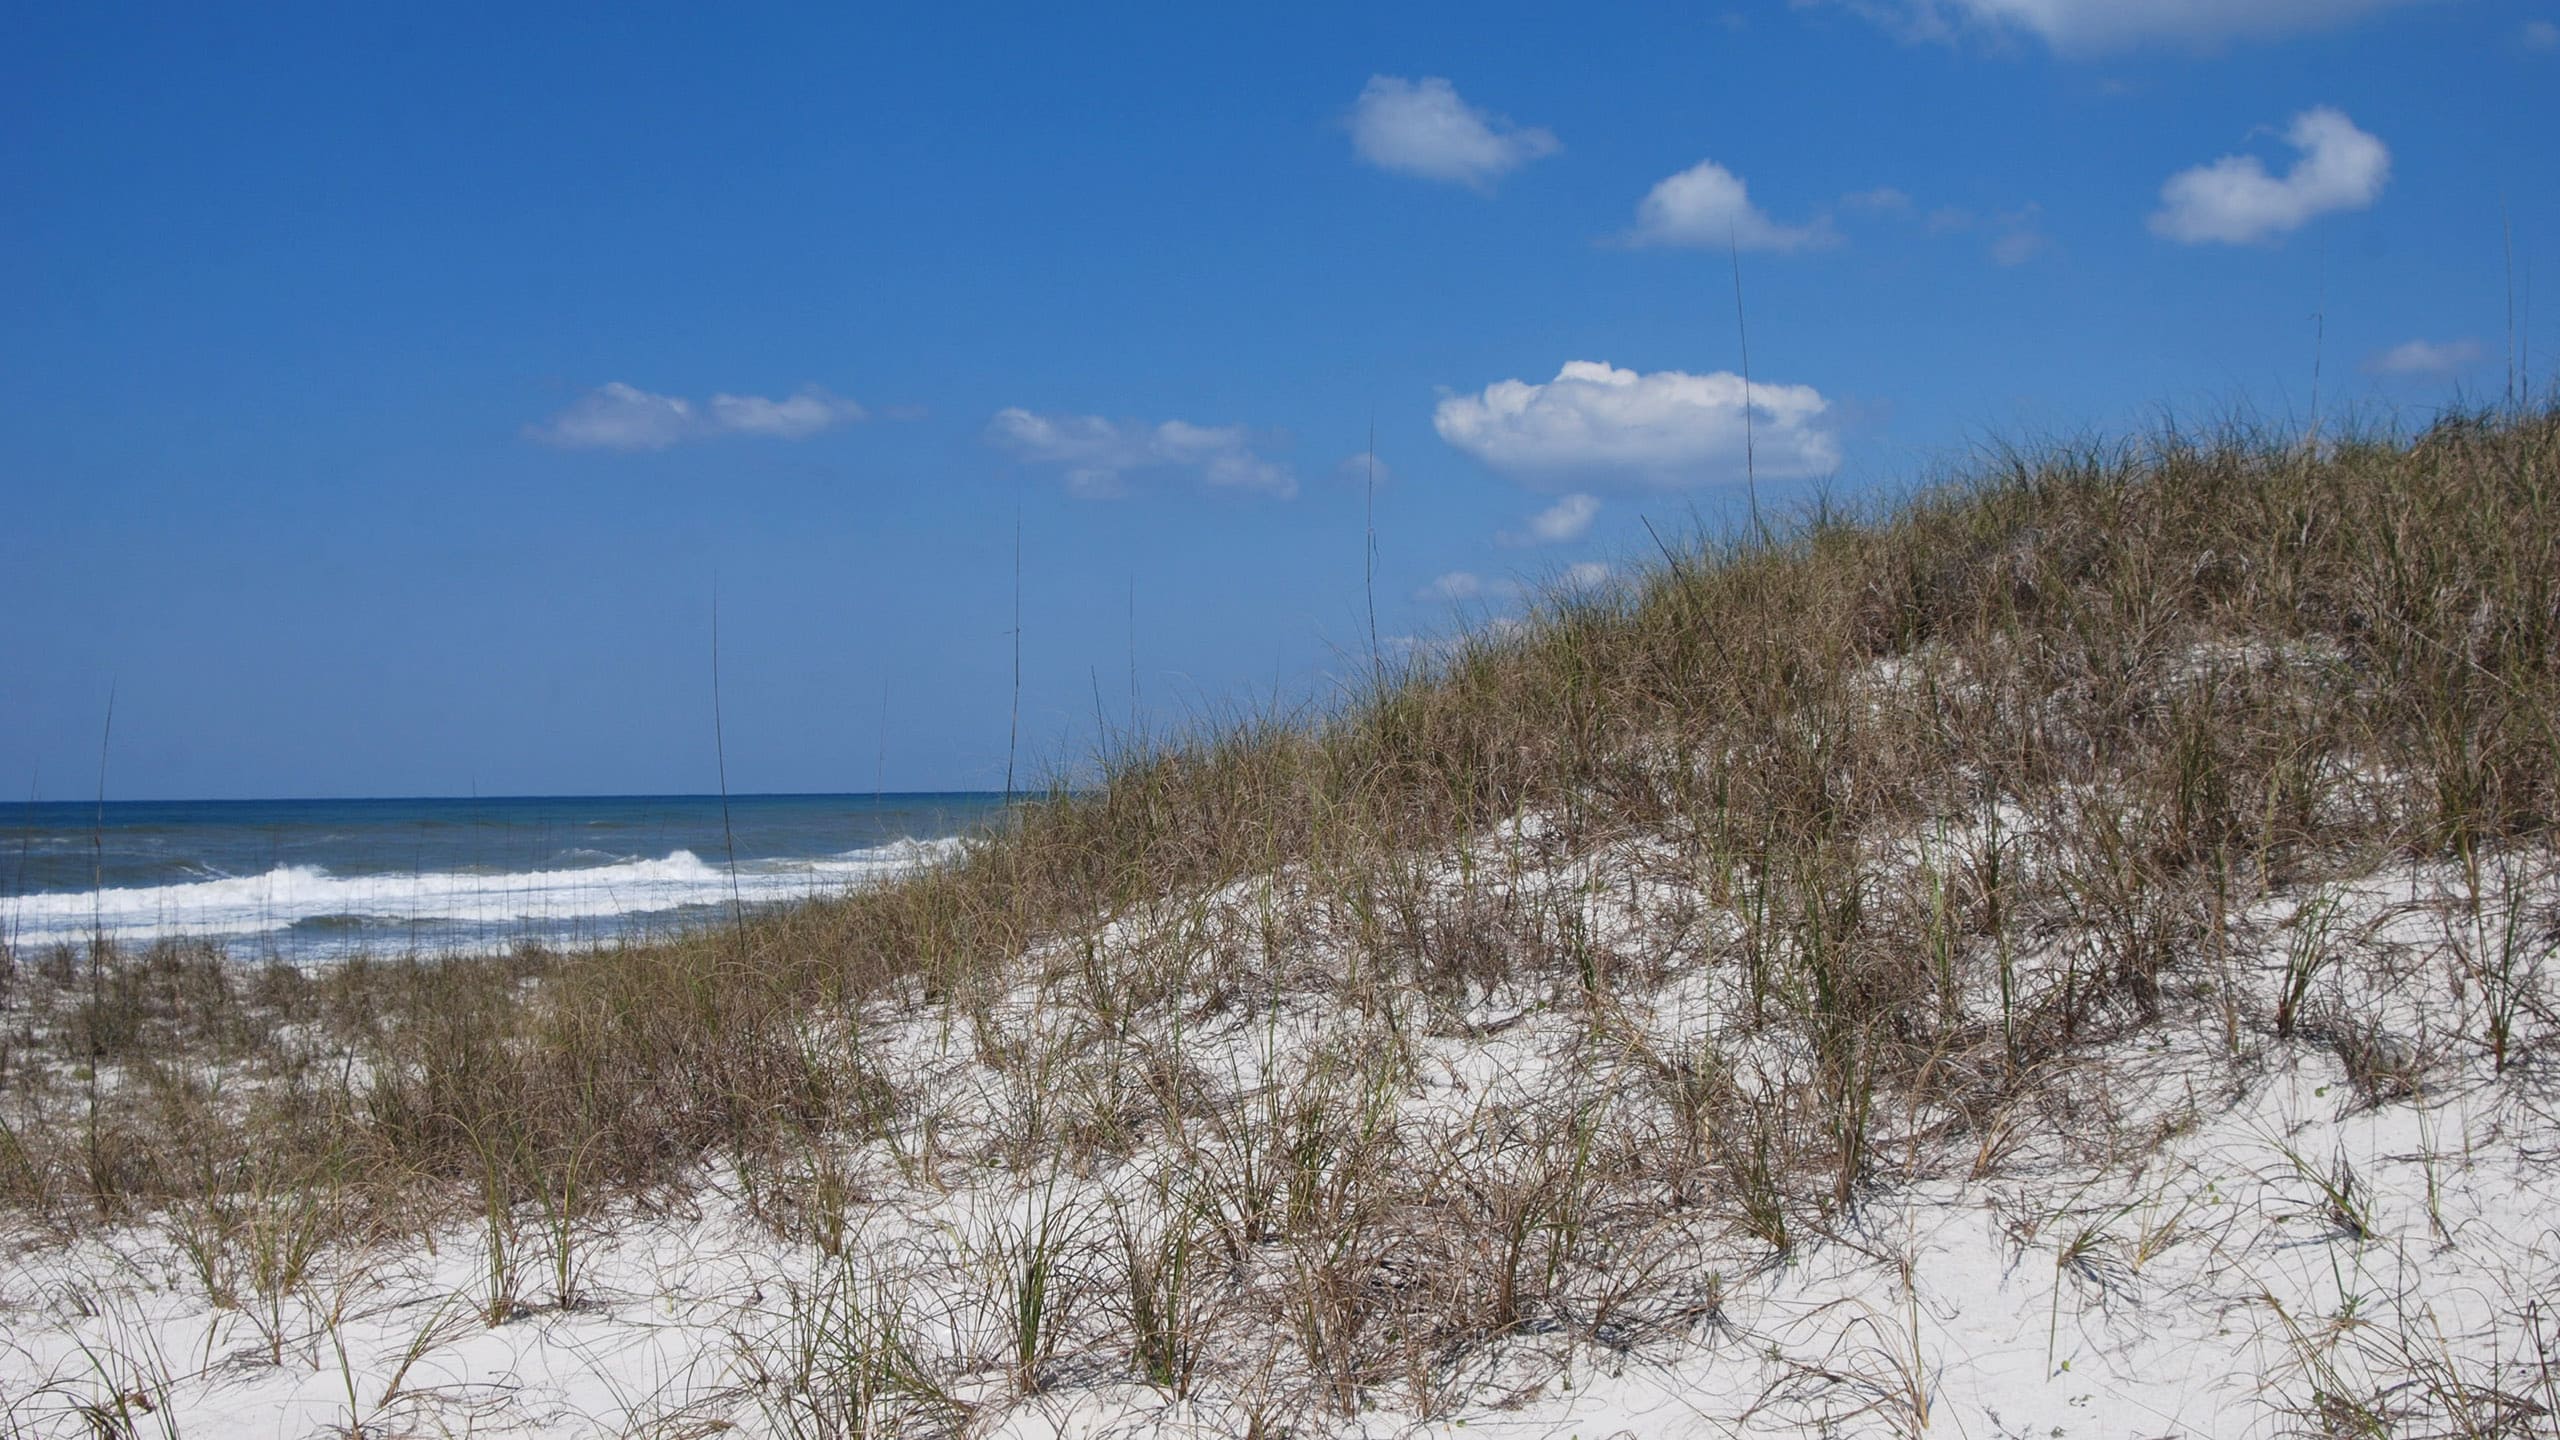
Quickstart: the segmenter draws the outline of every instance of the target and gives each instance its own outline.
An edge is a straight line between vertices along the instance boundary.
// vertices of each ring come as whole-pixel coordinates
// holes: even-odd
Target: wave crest
[[[18,946],[87,941],[98,929],[121,942],[180,937],[219,939],[279,934],[309,922],[489,929],[554,926],[577,921],[630,922],[729,902],[731,871],[679,848],[660,858],[629,858],[605,865],[487,874],[439,872],[339,876],[313,865],[286,865],[258,874],[97,891],[0,897],[0,934]],[[837,893],[955,857],[962,841],[903,841],[817,859],[741,863],[734,878],[739,898],[754,905]]]

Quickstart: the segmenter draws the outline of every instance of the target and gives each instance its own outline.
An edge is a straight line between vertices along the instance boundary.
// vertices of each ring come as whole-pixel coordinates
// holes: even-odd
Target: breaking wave
[[[552,938],[564,930],[592,937],[729,904],[732,892],[731,870],[680,848],[660,858],[627,857],[596,865],[503,873],[335,874],[315,865],[282,865],[262,873],[138,887],[0,897],[0,937],[19,947],[85,942],[100,930],[121,943],[181,937],[220,940],[323,931],[355,938],[380,931]],[[746,904],[764,904],[841,892],[953,858],[962,840],[910,840],[813,859],[741,861],[735,872],[736,895]]]

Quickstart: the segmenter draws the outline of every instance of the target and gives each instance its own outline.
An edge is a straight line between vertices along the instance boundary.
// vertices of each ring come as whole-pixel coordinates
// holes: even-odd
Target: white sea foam
[[[307,922],[345,920],[364,928],[411,925],[497,931],[636,919],[728,903],[733,890],[730,869],[681,848],[659,859],[637,858],[578,868],[487,874],[443,872],[338,876],[310,865],[281,866],[261,874],[154,886],[0,897],[0,936],[22,947],[86,941],[98,930],[126,943],[174,937],[225,939],[277,934]],[[908,841],[811,860],[741,862],[734,877],[737,897],[750,905],[834,893],[954,857],[961,840]]]

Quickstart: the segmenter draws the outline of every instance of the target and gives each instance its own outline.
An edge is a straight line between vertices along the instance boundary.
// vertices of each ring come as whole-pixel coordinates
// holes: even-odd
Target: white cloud
[[[1443,573],[1413,594],[1418,602],[1460,605],[1479,603],[1488,606],[1505,606],[1546,596],[1557,596],[1597,590],[1615,579],[1616,569],[1605,562],[1587,561],[1569,565],[1545,581],[1487,576],[1465,570]]]
[[[1461,603],[1505,593],[1503,582],[1489,582],[1473,572],[1456,571],[1442,574],[1415,594],[1417,600]]]
[[[1496,538],[1500,543],[1512,546],[1563,543],[1579,539],[1587,533],[1602,504],[1592,495],[1577,492],[1563,496],[1555,504],[1531,518],[1522,532],[1504,532]]]
[[[814,389],[805,389],[780,402],[763,397],[715,394],[709,403],[709,414],[715,429],[787,439],[801,439],[843,422],[864,419],[862,408],[852,402],[838,399]]]
[[[1842,206],[1847,209],[1882,213],[1901,214],[1911,212],[1915,203],[1909,194],[1895,187],[1883,186],[1845,195],[1841,199]]]
[[[1570,361],[1544,385],[1504,379],[1475,394],[1448,395],[1435,408],[1434,425],[1443,440],[1496,469],[1534,484],[1570,482],[1578,489],[1676,489],[1744,480],[1746,472],[1745,384],[1735,373],[1634,372],[1600,362]],[[1749,386],[1751,445],[1758,475],[1774,480],[1831,474],[1839,465],[1839,450],[1822,423],[1829,402],[1810,386],[1754,383]]]
[[[1994,240],[1989,248],[1989,253],[1994,262],[2004,267],[2013,267],[2027,263],[2043,253],[2049,242],[2042,232],[2033,228],[2014,228],[2007,231]]]
[[[1384,485],[1392,479],[1394,472],[1387,462],[1368,452],[1355,452],[1337,463],[1336,473],[1341,479],[1362,484],[1372,483]]]
[[[2383,10],[2422,0],[1837,0],[1851,9],[1882,23],[1908,39],[1950,41],[1972,32],[1998,37],[2033,36],[2065,55],[2087,55],[2153,46],[2206,50],[2234,40],[2264,39],[2334,27]],[[1822,0],[1795,0],[1800,6]]]
[[[2536,19],[2524,22],[2519,33],[2520,43],[2529,50],[2541,52],[2560,50],[2560,25],[2546,19]]]
[[[1358,156],[1382,170],[1489,190],[1501,176],[1532,160],[1557,152],[1562,146],[1552,133],[1540,127],[1517,127],[1466,103],[1446,78],[1427,77],[1418,81],[1374,74],[1351,109],[1347,122]]]
[[[783,400],[722,393],[700,406],[682,397],[657,394],[617,381],[598,386],[540,424],[527,427],[529,437],[560,447],[629,450],[662,449],[681,442],[730,434],[744,434],[796,440],[867,417],[863,407],[812,385]]]
[[[2272,176],[2257,156],[2233,155],[2174,174],[2161,188],[2162,207],[2149,218],[2151,230],[2181,243],[2252,243],[2284,234],[2323,214],[2369,207],[2380,194],[2389,175],[2390,152],[2378,138],[2357,128],[2341,110],[2319,106],[2295,116],[2284,137],[2301,154],[2282,177]]]
[[[2476,365],[2483,357],[2484,349],[2476,340],[2460,339],[2439,343],[2417,338],[2371,355],[2364,365],[2369,372],[2390,375],[2449,375]]]
[[[1995,263],[2008,268],[2027,263],[2049,249],[2050,241],[2040,228],[2042,208],[2038,202],[2028,202],[2015,209],[1984,216],[1960,206],[1944,205],[1931,210],[1921,223],[1930,236],[1987,232],[1992,235],[1986,251]]]
[[[1083,498],[1114,498],[1126,493],[1129,473],[1157,469],[1188,470],[1209,486],[1266,493],[1284,499],[1295,495],[1298,484],[1289,468],[1255,454],[1243,426],[1209,427],[1173,419],[1155,424],[1110,421],[1096,416],[1046,416],[1009,406],[990,421],[989,439],[1026,461],[1063,470],[1071,492]]]
[[[1519,615],[1485,614],[1469,619],[1464,628],[1441,634],[1401,634],[1384,636],[1381,643],[1387,651],[1438,663],[1460,658],[1474,650],[1528,630],[1531,622]],[[1432,600],[1441,598],[1429,587],[1415,595],[1418,600]]]
[[[1637,244],[1787,251],[1828,246],[1839,239],[1826,216],[1795,227],[1776,223],[1749,200],[1746,183],[1714,161],[1703,161],[1656,184],[1638,206],[1637,224],[1629,239]]]
[[[1577,492],[1562,497],[1554,506],[1534,517],[1530,523],[1530,532],[1539,542],[1560,543],[1578,539],[1587,532],[1600,507],[1600,502],[1593,496]]]
[[[697,423],[693,405],[682,398],[653,394],[617,381],[595,388],[540,425],[528,428],[529,435],[564,448],[652,449],[667,447],[686,437]]]

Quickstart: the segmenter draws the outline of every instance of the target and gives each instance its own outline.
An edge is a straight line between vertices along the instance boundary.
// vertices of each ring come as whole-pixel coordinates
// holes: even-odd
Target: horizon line
[[[196,797],[175,796],[49,799],[21,798],[6,803],[21,810],[41,806],[90,807],[124,805],[329,803],[498,802],[541,800],[699,800],[716,802],[724,798],[718,791],[704,792],[588,792],[488,794],[304,795]],[[849,790],[732,792],[725,797],[730,802],[756,799],[872,799],[977,796],[1007,797],[1002,789]],[[1026,799],[1032,792],[1016,791]]]

